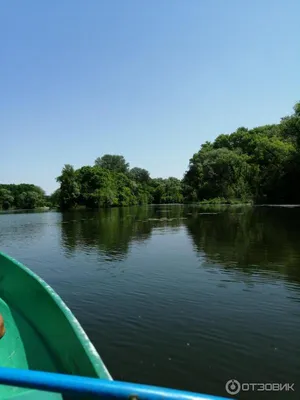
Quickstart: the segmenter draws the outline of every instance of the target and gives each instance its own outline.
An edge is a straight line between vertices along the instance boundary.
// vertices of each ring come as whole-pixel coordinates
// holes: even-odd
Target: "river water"
[[[165,386],[226,396],[225,385],[228,380],[235,379],[242,383],[294,383],[294,391],[272,392],[242,391],[236,397],[243,399],[300,399],[300,207],[191,207],[174,205],[107,209],[97,212],[89,211],[0,214],[0,250],[19,260],[37,273],[53,287],[73,311],[99,352],[114,379]]]

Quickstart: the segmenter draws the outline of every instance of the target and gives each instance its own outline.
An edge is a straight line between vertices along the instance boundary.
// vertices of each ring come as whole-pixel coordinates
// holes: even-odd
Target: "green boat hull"
[[[6,367],[63,373],[105,379],[112,379],[100,357],[77,320],[62,300],[50,286],[22,264],[0,252],[0,310],[5,322],[6,333],[0,341],[0,367]],[[0,398],[5,399],[40,400],[53,399],[60,399],[64,398],[61,394],[51,393],[0,385]]]

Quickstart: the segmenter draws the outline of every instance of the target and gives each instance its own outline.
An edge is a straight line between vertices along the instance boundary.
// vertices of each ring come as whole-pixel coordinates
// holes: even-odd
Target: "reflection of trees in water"
[[[300,271],[299,264],[300,258],[298,222],[300,215],[300,209],[272,208],[260,207],[254,208],[248,207],[243,209],[239,208],[231,208],[216,215],[199,215],[186,221],[188,234],[192,237],[196,250],[204,254],[208,262],[219,263],[226,268],[235,268],[247,273],[281,273],[287,276],[290,280],[300,282]]]
[[[272,208],[259,207],[255,208],[247,207],[197,207],[169,206],[152,206],[104,209],[97,212],[84,210],[70,212],[62,214],[62,244],[68,253],[77,250],[83,251],[96,250],[108,260],[119,260],[124,258],[132,244],[146,242],[151,236],[153,230],[164,230],[168,233],[177,231],[182,225],[186,226],[189,234],[192,238],[196,250],[206,257],[208,263],[217,263],[228,269],[234,269],[249,274],[283,274],[294,282],[300,282],[300,256],[298,222],[300,215],[300,209]]]
[[[180,218],[182,211],[182,207],[167,207],[169,208],[151,206],[149,207],[143,207],[113,208],[107,209],[103,209],[97,212],[91,211],[81,210],[64,213],[62,215],[62,244],[68,253],[77,250],[97,249],[103,255],[108,257],[108,260],[119,260],[125,257],[128,252],[130,245],[135,242],[144,242],[149,239],[153,228],[159,228],[165,226],[174,228],[179,226],[183,222]]]
[[[159,230],[163,231],[164,230],[170,233],[176,233],[184,223],[184,221],[187,217],[185,216],[186,212],[186,207],[179,205],[156,205],[154,206],[150,206],[148,210],[148,222],[153,230]]]
[[[144,241],[150,236],[151,231],[145,227],[129,214],[129,209],[116,208],[104,209],[99,212],[85,211],[75,211],[62,214],[62,242],[64,247],[69,251],[91,249],[96,249],[102,254],[113,260],[122,259],[127,253],[131,241],[136,240]],[[141,214],[142,210],[138,212]]]

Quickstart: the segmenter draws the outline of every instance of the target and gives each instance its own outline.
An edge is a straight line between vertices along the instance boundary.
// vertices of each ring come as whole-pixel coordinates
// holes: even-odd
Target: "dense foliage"
[[[152,179],[148,171],[137,167],[131,169],[123,156],[107,154],[97,158],[93,166],[84,166],[76,170],[71,165],[66,164],[57,180],[61,186],[50,196],[46,196],[42,189],[33,185],[0,185],[0,208],[35,208],[45,205],[60,206],[63,210],[83,206],[89,208],[151,204],[193,202],[249,202],[300,203],[300,190],[298,184],[300,176],[300,103],[296,103],[293,114],[281,119],[279,124],[267,125],[249,129],[241,127],[231,134],[221,134],[211,143],[206,141],[190,160],[188,168],[182,180],[171,177],[167,179],[157,178]]]
[[[40,187],[30,184],[0,184],[0,209],[6,210],[10,208],[25,209],[32,209],[44,206],[48,203],[44,191]]]
[[[70,165],[66,164],[57,180],[60,184],[59,194],[56,191],[56,199],[62,209],[69,209],[78,206],[84,206],[90,208],[121,206],[137,205],[153,203],[179,203],[183,201],[181,182],[178,178],[158,179],[151,179],[148,170],[136,167],[129,170],[129,165],[122,156],[114,155],[106,155],[96,159],[94,166],[84,166],[76,170]]]
[[[99,213],[87,212],[83,210],[71,210],[62,214],[61,235],[61,243],[67,258],[79,251],[97,253],[100,260],[104,257],[105,262],[122,260],[127,256],[131,247],[138,243],[147,243],[155,229],[167,228],[169,232],[181,232],[183,225],[202,261],[202,267],[208,271],[216,265],[220,268],[229,269],[231,274],[236,274],[239,280],[244,281],[246,285],[251,285],[253,281],[251,275],[256,279],[259,274],[262,280],[269,276],[277,278],[282,273],[288,281],[300,283],[299,254],[299,239],[298,218],[300,214],[300,208],[287,208],[283,207],[271,208],[255,208],[239,205],[233,208],[222,205],[180,206],[148,206],[110,208],[104,209]],[[43,225],[37,224],[35,229],[43,229]]]
[[[243,127],[231,134],[218,136],[213,143],[206,142],[196,154],[191,158],[188,169],[183,180],[184,194],[186,201],[202,201],[206,199],[218,198],[224,201],[237,200],[244,201],[251,200],[255,202],[265,202],[300,203],[300,193],[298,185],[300,174],[300,102],[294,106],[294,113],[290,116],[281,119],[279,124],[261,126],[249,130]]]

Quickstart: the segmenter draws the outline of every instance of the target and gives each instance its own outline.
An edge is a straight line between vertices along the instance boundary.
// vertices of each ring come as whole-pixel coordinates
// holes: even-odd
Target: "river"
[[[277,393],[245,391],[239,393],[239,399],[300,399],[300,207],[191,207],[174,205],[107,209],[98,212],[88,211],[0,214],[0,250],[19,260],[36,272],[53,287],[73,311],[99,352],[110,372],[115,379],[165,386],[226,396],[225,383],[230,379],[236,379],[241,383],[294,383],[294,391]]]

